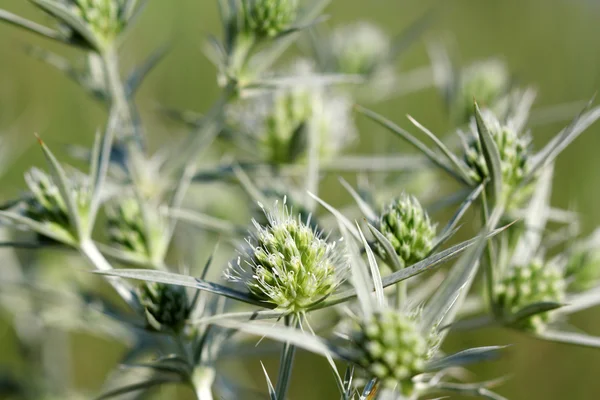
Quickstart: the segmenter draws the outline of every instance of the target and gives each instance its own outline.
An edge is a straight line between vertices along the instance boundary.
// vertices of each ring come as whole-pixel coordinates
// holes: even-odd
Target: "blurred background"
[[[432,24],[402,57],[400,68],[405,71],[429,65],[427,42],[440,39],[459,55],[462,63],[497,56],[504,60],[519,83],[538,88],[536,110],[561,104],[588,100],[600,88],[600,2],[593,0],[449,0],[445,1],[407,0],[334,0],[327,11],[329,27],[361,19],[375,22],[390,34],[399,33],[427,11],[434,10]],[[23,172],[32,165],[44,166],[43,154],[34,144],[35,131],[60,155],[64,155],[66,144],[91,145],[93,132],[105,123],[105,110],[59,72],[27,55],[22,49],[29,44],[42,45],[75,60],[79,55],[77,51],[43,40],[4,24],[0,24],[0,132],[5,135],[19,131],[19,143],[14,149],[16,160],[0,177],[0,201],[4,202],[19,195],[24,189]],[[154,148],[183,134],[186,127],[166,119],[157,112],[159,105],[205,112],[219,95],[214,68],[202,54],[201,47],[207,33],[218,33],[219,25],[215,0],[150,1],[124,47],[122,62],[124,72],[160,45],[169,44],[172,50],[146,81],[138,95],[137,102],[151,136],[151,144]],[[477,380],[508,375],[508,380],[497,392],[511,399],[600,399],[600,351],[540,342],[511,332],[488,329],[483,331],[451,334],[446,348],[455,350],[476,346],[513,343],[512,351],[504,359],[477,368]],[[597,123],[560,156],[556,165],[553,204],[560,207],[572,207],[582,214],[584,234],[600,226],[600,176],[597,172],[600,168],[600,127]],[[84,391],[97,391],[125,349],[109,339],[98,339],[86,334],[76,334],[69,343],[73,366],[72,375],[77,387]],[[447,132],[452,126],[437,90],[432,87],[376,105],[375,110],[406,127],[405,115],[410,114],[436,132]],[[302,352],[298,355],[290,399],[337,399],[334,381],[322,378],[329,375],[325,361]],[[352,150],[368,151],[386,148],[392,151],[406,151],[401,142],[374,125],[358,118],[361,138]],[[0,370],[19,369],[19,357],[9,316],[0,313]],[[545,114],[548,122],[531,127],[537,148],[561,129],[577,111]],[[264,390],[265,383],[258,359],[249,359],[242,367],[228,363],[223,370],[252,386]],[[600,335],[600,310],[590,310],[575,316],[574,324],[592,334]],[[24,0],[0,0],[0,7],[41,22],[46,20]],[[188,398],[187,388],[165,388],[157,390],[156,398]],[[73,275],[84,269],[78,258],[69,257],[60,267],[74,269]],[[278,357],[263,358],[274,379]],[[9,260],[9,250],[0,249],[0,274]],[[37,255],[44,260],[65,255],[53,254]],[[28,250],[19,250],[20,257],[28,257]],[[336,194],[325,191],[323,195],[335,198]]]

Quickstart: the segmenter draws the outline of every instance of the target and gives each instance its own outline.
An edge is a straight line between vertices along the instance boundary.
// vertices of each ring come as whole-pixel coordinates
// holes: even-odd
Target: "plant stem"
[[[396,285],[396,309],[400,309],[406,302],[407,294],[407,282],[405,280],[398,282]]]
[[[212,389],[211,389],[215,379],[216,375],[214,369],[209,367],[203,366],[199,366],[194,369],[191,379],[191,384],[195,393],[197,400],[213,400]]]
[[[95,268],[101,271],[108,271],[113,269],[109,262],[106,259],[100,252],[92,240],[85,240],[80,243],[79,248],[80,253],[89,261],[93,264]],[[131,289],[122,281],[115,277],[107,277],[108,282],[112,285],[121,297],[136,311],[139,307]]]
[[[281,355],[279,373],[276,390],[277,399],[284,400],[286,396],[289,386],[290,378],[292,370],[294,358],[296,350],[296,346],[285,342]],[[299,319],[296,315],[286,316],[285,321],[286,326],[297,326],[299,323]]]

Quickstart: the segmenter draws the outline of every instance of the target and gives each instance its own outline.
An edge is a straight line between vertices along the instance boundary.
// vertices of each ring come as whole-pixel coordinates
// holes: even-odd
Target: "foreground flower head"
[[[421,332],[416,319],[409,315],[390,309],[382,309],[373,314],[368,320],[362,321],[352,335],[354,343],[360,355],[359,365],[373,377],[377,378],[383,382],[385,386],[392,388],[398,386],[400,392],[406,395],[410,395],[413,388],[412,378],[424,371],[426,363],[430,357],[430,344],[428,338]]]
[[[253,220],[255,231],[247,241],[250,247],[247,253],[238,258],[236,265],[231,265],[226,275],[229,280],[243,283],[254,296],[266,302],[273,304],[276,308],[289,313],[301,313],[317,302],[329,296],[343,282],[347,267],[343,249],[338,242],[329,242],[300,218],[292,213],[287,207],[284,200],[283,204],[276,203],[272,211],[264,211],[268,221],[264,226]]]
[[[386,208],[380,216],[379,225],[380,232],[387,238],[394,248],[399,258],[404,266],[408,266],[424,259],[432,249],[437,227],[431,222],[427,213],[415,197],[403,193],[400,197],[392,201]],[[378,251],[384,252],[383,248]]]
[[[155,330],[160,331],[167,329],[176,331],[181,329],[189,315],[190,311],[187,294],[185,287],[152,282],[145,282],[138,288],[138,297],[140,302],[146,313],[146,319],[149,327]]]
[[[563,274],[560,268],[551,263],[544,263],[540,258],[536,258],[526,265],[513,267],[495,288],[496,302],[500,307],[506,319],[510,321],[510,318],[526,307],[538,302],[549,302],[560,303],[564,300],[566,287]],[[551,314],[546,312],[537,314],[517,322],[517,328],[535,332],[542,332],[551,319]]]
[[[502,177],[505,196],[515,196],[511,203],[519,205],[529,192],[526,188],[520,188],[521,183],[525,180],[531,166],[530,135],[521,135],[515,128],[510,120],[506,123],[501,123],[497,117],[490,110],[485,110],[481,113],[485,123],[491,134],[498,149],[501,161]],[[477,126],[473,119],[470,125],[470,136],[466,139],[464,159],[468,167],[471,178],[478,183],[482,182],[490,176],[481,144],[479,140]],[[515,189],[519,189],[518,194]]]
[[[344,96],[332,93],[320,85],[301,84],[267,92],[257,97],[252,98],[229,110],[231,119],[236,128],[252,137],[256,138],[261,159],[272,164],[284,164],[305,160],[309,152],[312,138],[316,139],[319,157],[325,159],[333,157],[355,137],[355,129],[351,113],[351,101]],[[294,66],[293,74],[308,80],[313,72],[312,65],[301,62]]]

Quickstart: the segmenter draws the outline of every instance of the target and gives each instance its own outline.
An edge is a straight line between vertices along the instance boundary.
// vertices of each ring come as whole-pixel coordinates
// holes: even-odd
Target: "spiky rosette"
[[[520,204],[530,192],[530,187],[519,187],[527,175],[530,169],[530,135],[520,135],[509,122],[503,125],[490,110],[483,110],[482,115],[485,123],[491,134],[498,149],[501,162],[502,176],[505,196],[513,196],[511,204]],[[470,171],[470,176],[477,182],[482,182],[489,177],[489,173],[479,138],[476,124],[473,119],[470,128],[471,134],[465,145],[464,159]],[[519,188],[518,192],[514,190]]]
[[[383,212],[380,217],[379,226],[380,231],[391,243],[404,266],[408,266],[425,258],[432,248],[436,232],[436,226],[431,222],[427,213],[415,197],[403,193],[400,197],[392,201]],[[385,250],[378,246],[378,250],[385,259]]]
[[[239,257],[235,265],[231,265],[226,275],[229,280],[243,283],[253,295],[259,299],[272,304],[278,309],[290,313],[301,313],[313,304],[329,296],[343,281],[347,270],[347,266],[343,251],[337,242],[329,242],[321,237],[320,233],[303,222],[300,216],[296,216],[285,206],[285,199],[282,205],[276,203],[272,212],[265,211],[268,222],[265,226],[253,220],[255,231],[247,241],[250,247],[248,252]]]
[[[190,311],[188,299],[185,287],[176,285],[171,285],[153,282],[145,282],[138,287],[138,297],[140,302],[146,313],[146,319],[149,327],[157,331],[170,330],[178,331],[182,328],[189,315]]]
[[[243,0],[247,30],[258,37],[274,37],[283,32],[291,27],[296,18],[298,6],[298,0]]]
[[[142,211],[139,200],[133,197],[125,197],[112,202],[108,203],[105,208],[107,219],[108,237],[110,244],[124,250],[152,260],[161,261],[167,249],[165,244],[163,238],[167,228],[166,223],[157,211],[157,207],[147,207],[145,219]]]
[[[115,40],[118,35],[123,31],[126,26],[127,21],[125,16],[129,2],[125,0],[70,0],[74,13],[84,20],[88,25],[90,29],[101,43],[109,43]]]
[[[564,300],[566,287],[563,273],[558,267],[552,264],[545,264],[541,259],[536,258],[527,265],[512,267],[508,273],[495,288],[496,302],[508,320],[525,307],[538,302],[552,302],[559,303]],[[521,329],[537,332],[543,331],[551,316],[548,312],[543,312],[516,322],[516,326]]]
[[[331,52],[336,65],[336,72],[351,74],[369,75],[388,63],[392,51],[390,38],[375,25],[364,22],[359,22],[354,24],[343,26],[333,32],[330,41]]]
[[[408,396],[413,390],[412,377],[423,372],[426,363],[430,357],[428,337],[421,332],[416,319],[403,313],[390,309],[382,309],[373,314],[370,319],[360,322],[358,328],[352,334],[353,342],[359,353],[359,365],[370,375],[379,379],[388,387],[392,388],[397,385],[401,392]]]
[[[507,94],[510,88],[510,75],[506,66],[502,61],[496,59],[492,59],[474,63],[462,71],[458,80],[458,85],[454,97],[453,112],[460,121],[467,122],[473,114],[473,100],[487,107],[493,107],[497,101]]]
[[[27,198],[23,212],[25,216],[35,221],[46,224],[55,229],[66,232],[70,235],[75,235],[69,217],[66,203],[58,187],[51,176],[41,170],[34,167],[29,170],[25,175],[25,181],[32,195]],[[84,176],[74,171],[70,171],[72,176],[69,182],[71,189],[71,193],[75,201],[76,208],[84,224],[89,210],[90,198],[89,186]]]

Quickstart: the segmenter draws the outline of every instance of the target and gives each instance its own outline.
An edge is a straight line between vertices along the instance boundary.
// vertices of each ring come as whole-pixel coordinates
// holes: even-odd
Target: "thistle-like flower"
[[[371,377],[375,377],[382,381],[386,386],[392,389],[398,385],[398,389],[405,395],[411,395],[413,388],[412,378],[424,371],[427,361],[431,358],[430,345],[430,339],[421,332],[417,320],[411,316],[385,307],[373,314],[370,319],[360,322],[357,329],[352,334],[353,343],[359,354],[359,364]]]
[[[487,107],[493,108],[496,102],[508,93],[510,89],[510,75],[505,63],[497,59],[489,59],[491,60],[480,61],[472,64],[463,70],[458,77],[457,87],[454,92],[452,108],[454,113],[459,121],[467,122],[473,114],[473,98],[479,103]]]
[[[225,276],[231,281],[243,283],[256,298],[273,305],[278,309],[288,313],[301,313],[314,304],[329,296],[344,280],[347,270],[347,262],[338,242],[330,242],[320,236],[321,234],[297,217],[287,207],[284,200],[283,204],[276,203],[273,211],[264,211],[268,221],[267,225],[261,225],[253,219],[255,231],[247,241],[250,248],[247,253],[240,256],[235,265],[231,265]]]
[[[502,124],[490,110],[483,110],[482,115],[483,119],[493,138],[500,156],[505,198],[512,196],[511,204],[519,204],[524,200],[530,191],[527,187],[519,188],[529,172],[531,160],[530,153],[530,134],[521,135],[515,128],[510,120]],[[464,144],[465,149],[464,160],[469,170],[470,177],[478,184],[490,176],[479,138],[476,122],[472,120],[470,126],[470,135]],[[518,187],[519,191],[515,192]]]
[[[138,287],[138,296],[140,303],[144,309],[146,314],[146,319],[149,327],[157,331],[162,331],[167,330],[178,331],[184,326],[185,322],[189,315],[190,311],[189,303],[185,287],[152,282],[145,282]]]
[[[535,303],[544,302],[561,303],[565,297],[566,286],[563,271],[552,263],[546,263],[538,258],[534,258],[529,264],[520,266],[513,266],[495,288],[496,303],[501,310],[506,321],[510,321],[518,312]],[[538,333],[542,332],[551,320],[551,314],[547,312],[542,312],[515,322],[517,328]]]
[[[565,274],[568,279],[568,285],[569,289],[575,292],[585,291],[592,288],[597,285],[600,280],[600,251],[598,247],[600,240],[600,230],[596,230],[591,236],[585,239],[575,242],[567,253],[565,259]]]
[[[162,261],[167,250],[168,244],[164,239],[167,228],[167,223],[161,216],[157,210],[157,207],[146,207],[145,216],[142,212],[139,200],[133,197],[126,197],[107,204],[105,208],[107,218],[108,236],[110,244],[141,257],[158,262]]]
[[[400,197],[392,201],[382,213],[379,220],[379,230],[388,240],[391,243],[404,267],[415,263],[425,258],[433,247],[433,243],[436,232],[436,226],[431,222],[427,213],[416,198],[403,193]],[[385,250],[380,246],[376,248],[385,259]]]
[[[370,75],[374,73],[383,66],[387,65],[392,51],[390,38],[376,25],[365,22],[359,22],[353,24],[340,27],[333,32],[329,40],[330,44],[331,55],[333,59],[335,72],[350,74]]]
[[[250,99],[229,110],[230,119],[235,128],[248,135],[257,139],[261,159],[271,164],[286,164],[300,161],[306,158],[310,150],[311,138],[315,139],[320,159],[327,159],[335,155],[355,137],[355,129],[351,113],[351,102],[345,96],[334,94],[322,87],[302,85],[272,91]],[[308,80],[312,71],[312,65],[300,62],[294,69],[294,75],[306,76]]]
[[[71,224],[66,203],[58,187],[51,176],[41,170],[34,167],[29,170],[25,175],[25,181],[32,195],[27,198],[23,211],[25,216],[35,221],[46,225],[58,234],[69,240],[75,240],[77,233]],[[76,171],[71,170],[72,178],[70,181],[73,198],[83,225],[87,223],[86,217],[88,213],[91,195],[89,186],[86,177]]]
[[[242,0],[247,31],[259,38],[266,37],[274,37],[278,35],[291,27],[296,18],[298,7],[298,0]]]
[[[122,31],[125,28],[127,20],[123,18],[126,13],[126,9],[131,6],[127,0],[71,0],[71,6],[75,14],[84,20],[88,25],[90,29],[99,40],[104,43],[112,42]]]

